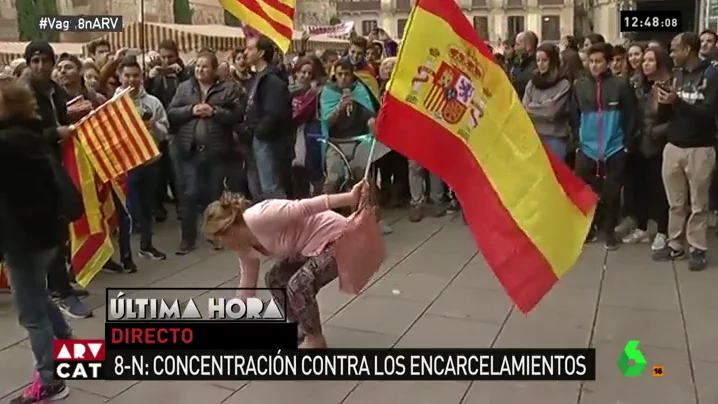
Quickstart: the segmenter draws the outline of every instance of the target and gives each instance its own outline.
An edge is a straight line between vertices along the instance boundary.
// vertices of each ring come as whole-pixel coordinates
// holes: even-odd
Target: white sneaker
[[[615,232],[620,235],[627,235],[636,228],[637,225],[634,219],[630,217],[626,217],[620,222],[621,223],[614,228]]]
[[[654,251],[659,251],[664,249],[668,245],[667,242],[667,235],[666,235],[662,233],[657,233],[652,243],[651,248]]]
[[[391,226],[386,223],[383,220],[379,222],[379,223],[382,229],[383,234],[385,235],[393,233],[393,230]]]
[[[646,243],[650,242],[650,236],[648,232],[640,229],[635,229],[623,238],[622,242],[626,244],[631,244]]]

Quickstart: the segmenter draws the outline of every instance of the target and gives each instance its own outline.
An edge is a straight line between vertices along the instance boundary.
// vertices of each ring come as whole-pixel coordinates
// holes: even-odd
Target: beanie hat
[[[27,64],[29,64],[32,57],[36,55],[44,55],[48,56],[51,60],[55,61],[55,52],[50,43],[45,40],[40,39],[36,39],[28,43],[27,47],[26,45],[24,56]]]

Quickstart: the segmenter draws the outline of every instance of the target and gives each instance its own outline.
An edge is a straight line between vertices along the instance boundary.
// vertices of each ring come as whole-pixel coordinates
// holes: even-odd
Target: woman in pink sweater
[[[326,343],[322,331],[320,316],[316,295],[321,288],[337,277],[337,267],[334,248],[334,243],[344,232],[348,219],[332,210],[356,206],[366,183],[361,181],[348,193],[325,195],[299,200],[271,199],[247,208],[247,201],[238,194],[225,193],[220,200],[209,205],[205,212],[203,228],[206,236],[227,248],[237,251],[240,264],[240,288],[252,288],[257,286],[261,257],[274,257],[277,261],[265,277],[267,287],[286,289],[286,294],[272,292],[280,307],[287,307],[286,318],[297,323],[305,338],[299,348],[326,348]],[[252,297],[253,291],[246,290],[239,294],[241,298]]]

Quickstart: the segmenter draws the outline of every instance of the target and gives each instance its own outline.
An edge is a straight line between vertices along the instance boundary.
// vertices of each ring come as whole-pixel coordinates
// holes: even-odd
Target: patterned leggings
[[[320,314],[316,296],[320,289],[338,276],[334,245],[330,243],[321,254],[307,259],[296,261],[285,260],[277,263],[267,272],[265,281],[268,288],[286,288],[286,294],[274,290],[272,293],[280,307],[285,307],[285,295],[287,311],[286,316],[289,321],[298,322],[300,334],[319,334],[322,330]]]

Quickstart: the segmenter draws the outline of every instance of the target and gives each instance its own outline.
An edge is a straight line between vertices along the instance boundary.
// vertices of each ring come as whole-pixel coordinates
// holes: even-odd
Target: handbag
[[[56,156],[52,155],[48,155],[48,159],[53,173],[55,184],[59,193],[59,209],[61,217],[65,219],[69,224],[81,218],[84,214],[84,205],[81,193],[76,186],[74,182],[65,168]]]
[[[376,212],[376,206],[372,198],[372,186],[367,186],[362,193],[357,211],[350,215],[347,221],[347,225],[343,233],[335,243],[335,257],[337,265],[340,290],[352,294],[359,294],[375,273],[377,273],[386,256],[386,248],[383,237],[383,233]],[[369,155],[370,162],[376,142],[374,140]],[[363,178],[366,182],[369,172],[369,162]]]

